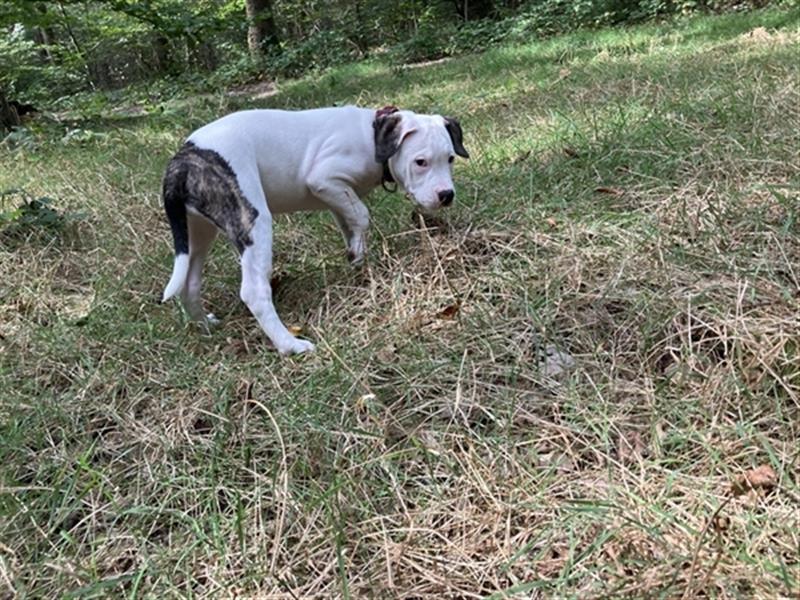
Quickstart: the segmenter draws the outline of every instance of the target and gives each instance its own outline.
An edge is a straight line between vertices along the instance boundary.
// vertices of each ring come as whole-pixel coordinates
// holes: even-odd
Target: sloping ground
[[[457,166],[456,207],[424,226],[400,196],[375,193],[369,262],[361,272],[346,267],[336,227],[326,215],[298,215],[279,220],[277,238],[279,311],[318,344],[317,354],[289,360],[277,358],[238,299],[238,275],[233,252],[220,243],[209,265],[206,298],[225,325],[208,337],[183,326],[177,307],[155,303],[172,265],[168,232],[159,208],[158,187],[163,166],[186,132],[221,112],[253,103],[225,95],[127,122],[98,123],[71,137],[34,131],[15,151],[3,149],[0,189],[21,188],[31,197],[49,196],[63,218],[4,231],[0,244],[0,384],[2,391],[0,585],[10,596],[332,598],[795,597],[800,589],[800,454],[800,126],[800,37],[797,13],[766,12],[695,20],[678,25],[580,34],[411,70],[363,64],[286,85],[259,105],[300,107],[349,102],[378,106],[389,103],[460,116],[472,159]]]

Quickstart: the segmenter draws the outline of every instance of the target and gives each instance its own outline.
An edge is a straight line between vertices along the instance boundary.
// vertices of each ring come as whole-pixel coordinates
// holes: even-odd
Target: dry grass
[[[756,13],[669,27],[586,34],[416,69],[378,89],[382,68],[289,86],[268,100],[270,106],[352,101],[425,107],[440,89],[453,89],[434,101],[463,120],[473,161],[459,167],[459,207],[425,224],[398,198],[375,195],[369,263],[361,272],[345,267],[337,232],[327,217],[295,215],[278,223],[277,301],[283,317],[317,342],[317,354],[285,361],[274,355],[237,297],[237,272],[231,249],[219,245],[209,267],[206,300],[225,325],[208,337],[183,326],[177,308],[154,303],[170,269],[168,234],[157,205],[159,171],[185,131],[221,109],[211,103],[137,121],[87,124],[105,135],[77,145],[61,145],[51,128],[35,134],[36,151],[4,149],[20,168],[0,171],[0,188],[21,187],[34,196],[49,194],[62,211],[83,211],[56,231],[34,227],[1,239],[0,360],[3,480],[0,492],[0,589],[11,597],[506,598],[573,597],[797,597],[800,587],[800,305],[800,142],[796,15]],[[730,483],[760,464],[775,471],[778,483],[734,495]]]

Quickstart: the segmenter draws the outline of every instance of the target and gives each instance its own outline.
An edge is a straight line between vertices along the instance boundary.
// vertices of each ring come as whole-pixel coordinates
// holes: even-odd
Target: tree
[[[259,57],[263,55],[266,46],[274,46],[278,44],[277,28],[273,17],[272,6],[272,0],[246,0],[246,14],[248,22],[248,29],[247,38],[249,51],[253,57]]]

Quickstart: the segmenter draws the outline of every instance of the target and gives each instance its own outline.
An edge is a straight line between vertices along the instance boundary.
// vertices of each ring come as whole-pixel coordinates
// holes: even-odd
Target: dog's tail
[[[185,200],[186,194],[186,172],[175,172],[168,167],[163,184],[163,198],[165,211],[171,228],[174,244],[175,257],[172,275],[163,293],[162,303],[166,301],[182,290],[185,284],[189,269],[187,216]]]

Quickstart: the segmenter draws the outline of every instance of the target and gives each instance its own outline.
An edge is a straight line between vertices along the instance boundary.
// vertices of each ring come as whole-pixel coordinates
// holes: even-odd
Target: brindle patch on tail
[[[234,243],[240,254],[253,243],[251,232],[254,223],[259,214],[256,208],[252,206],[242,192],[234,172],[226,160],[215,151],[199,148],[188,141],[171,160],[167,168],[163,185],[164,202],[174,232],[178,223],[174,223],[170,208],[180,201],[215,224]],[[176,236],[176,248],[181,240]],[[177,218],[179,212],[173,209]]]

